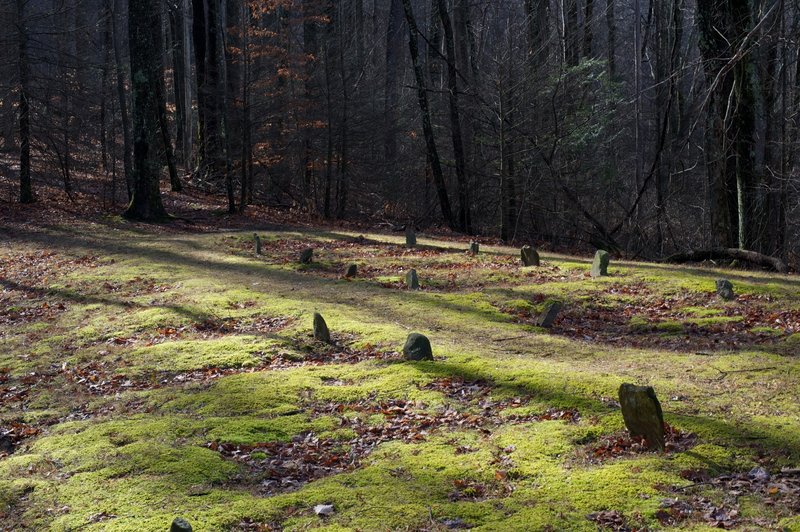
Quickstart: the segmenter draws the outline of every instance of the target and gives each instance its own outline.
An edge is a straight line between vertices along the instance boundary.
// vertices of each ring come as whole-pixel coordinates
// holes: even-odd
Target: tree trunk
[[[453,31],[445,0],[438,0],[439,14],[442,22],[445,38],[445,44],[447,52],[448,88],[448,95],[452,138],[455,162],[459,202],[457,217],[457,225],[460,230],[468,234],[472,234],[471,208],[470,204],[469,185],[466,170],[459,105],[456,60]]]
[[[607,58],[609,77],[612,82],[617,80],[616,53],[616,27],[615,4],[615,0],[606,0],[606,12],[607,34]]]
[[[425,86],[425,76],[419,60],[417,37],[418,31],[411,4],[411,0],[402,0],[405,16],[408,24],[409,46],[417,87],[418,102],[421,112],[422,124],[427,150],[427,159],[432,172],[443,218],[451,229],[455,229],[456,225],[452,213],[436,144],[430,116],[427,94]]]
[[[132,105],[134,129],[134,178],[133,196],[124,216],[132,219],[148,221],[157,221],[165,219],[167,214],[162,203],[159,185],[159,167],[158,147],[160,143],[160,131],[157,95],[162,71],[158,36],[152,29],[160,28],[159,11],[156,0],[130,0],[128,16],[132,90],[133,100]]]
[[[32,189],[31,174],[30,129],[30,110],[28,81],[29,75],[28,55],[27,48],[28,38],[26,25],[25,10],[26,0],[16,0],[16,7],[18,22],[18,52],[19,84],[19,125],[20,147],[20,190],[19,201],[23,204],[33,203],[35,200]]]
[[[735,248],[715,248],[706,250],[697,250],[684,253],[675,254],[663,259],[663,262],[674,263],[699,262],[707,260],[737,260],[750,263],[769,268],[779,273],[788,273],[788,266],[780,259],[752,251]]]
[[[594,0],[585,0],[584,22],[583,27],[584,32],[583,39],[583,56],[587,58],[592,58],[593,56],[592,50],[593,44],[593,29],[592,25],[594,16],[593,10],[594,6]]]
[[[119,24],[119,18],[122,4],[122,0],[107,0],[108,10],[113,10],[112,17],[112,25],[115,62],[117,95],[119,103],[123,137],[123,162],[128,200],[132,199],[134,186],[134,177],[132,153],[133,149],[132,130],[128,107],[128,97],[125,89],[127,68],[122,58],[122,44],[120,40],[123,36]]]
[[[385,128],[384,151],[387,161],[393,161],[397,154],[397,142],[396,138],[397,128],[397,115],[399,99],[399,83],[402,48],[402,38],[403,8],[400,0],[391,0],[387,30],[386,51],[386,71],[384,93],[384,108]]]

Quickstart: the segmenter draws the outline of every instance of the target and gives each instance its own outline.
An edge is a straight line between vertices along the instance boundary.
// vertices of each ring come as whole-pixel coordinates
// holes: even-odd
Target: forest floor
[[[206,231],[132,225],[115,218],[10,224],[0,230],[0,530],[166,530],[174,517],[183,516],[198,530],[271,530],[317,528],[329,530],[638,530],[663,528],[800,529],[800,280],[795,276],[614,261],[608,277],[591,279],[588,258],[544,254],[541,268],[522,268],[516,249],[486,245],[478,256],[467,255],[464,241],[421,237],[419,248],[406,249],[398,235],[278,226],[260,228],[264,255],[254,254],[253,229]],[[649,452],[626,435],[615,394],[623,381],[655,386],[670,427],[666,453]],[[433,362],[404,362],[399,352],[411,331],[428,334],[436,356]],[[564,311],[549,331],[534,326],[537,313],[553,298],[565,302]],[[334,345],[316,343],[311,335],[312,313],[322,312],[333,333]],[[729,277],[738,292],[736,301],[720,301],[713,292],[716,278]],[[405,290],[402,278],[411,267],[418,270],[423,290]],[[296,259],[304,247],[315,247],[314,263],[301,266]],[[316,516],[314,506],[333,504],[332,515]],[[349,263],[359,265],[356,279],[342,278]]]

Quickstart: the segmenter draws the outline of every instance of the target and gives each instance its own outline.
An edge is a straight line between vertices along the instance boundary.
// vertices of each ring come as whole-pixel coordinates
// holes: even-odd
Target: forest
[[[495,531],[800,530],[800,90],[800,0],[0,0],[0,531],[404,530],[437,532],[458,529]]]
[[[38,182],[61,187],[68,196],[83,192],[140,219],[164,218],[155,181],[167,183],[175,193],[187,185],[223,197],[231,213],[259,204],[300,211],[327,220],[373,218],[400,225],[445,226],[459,233],[497,236],[505,242],[538,241],[562,248],[601,247],[644,258],[661,258],[686,251],[738,248],[794,261],[797,251],[797,152],[800,130],[800,82],[797,41],[800,6],[784,0],[714,1],[527,0],[523,1],[301,1],[185,0],[170,2],[3,0],[0,63],[0,148],[8,182],[13,168],[19,183],[5,187],[4,201],[33,202]],[[136,142],[147,140],[146,160],[137,160]]]

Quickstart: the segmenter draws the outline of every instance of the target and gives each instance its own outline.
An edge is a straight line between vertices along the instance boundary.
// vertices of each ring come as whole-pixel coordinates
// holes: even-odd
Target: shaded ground
[[[262,231],[263,255],[254,255],[252,232],[156,231],[111,220],[103,224],[8,224],[0,250],[0,521],[4,529],[164,530],[180,514],[201,530],[346,529],[626,530],[669,527],[798,528],[800,417],[797,348],[800,344],[800,287],[795,277],[613,262],[610,278],[590,279],[587,259],[545,254],[541,268],[520,268],[516,250],[489,246],[472,258],[463,243],[420,238],[420,248],[405,249],[399,236],[291,229]],[[666,455],[652,453],[625,433],[615,398],[618,385],[627,381],[652,384],[661,398],[670,428]],[[436,361],[407,364],[398,353],[411,330],[430,335]],[[322,312],[333,332],[334,345],[323,345],[309,336],[313,311]],[[551,299],[566,304],[551,330],[534,327],[537,315]],[[739,298],[726,303],[713,296],[714,280],[724,274],[734,282]],[[402,281],[409,267],[418,270],[423,290],[409,292]],[[305,247],[315,247],[315,262],[302,266],[296,259]],[[333,504],[334,514],[323,518],[313,514],[317,504]],[[346,266],[356,263],[359,275],[343,280]]]

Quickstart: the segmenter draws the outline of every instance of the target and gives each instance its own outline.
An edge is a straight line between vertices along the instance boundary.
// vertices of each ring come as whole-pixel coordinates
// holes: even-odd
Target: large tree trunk
[[[402,48],[402,40],[403,8],[400,0],[391,0],[387,30],[386,53],[386,69],[384,99],[384,125],[385,129],[384,150],[387,161],[393,161],[397,154],[397,124],[399,96],[399,83]]]
[[[28,39],[26,26],[25,9],[26,0],[17,0],[16,6],[18,21],[18,45],[19,89],[19,125],[20,147],[20,190],[19,201],[24,204],[31,203],[35,200],[32,189],[31,174],[30,129],[30,114],[29,91],[28,85],[29,73],[27,45]]]
[[[700,29],[700,49],[704,59],[709,95],[708,119],[709,124],[706,136],[706,156],[711,194],[710,198],[712,226],[716,244],[726,247],[738,246],[746,250],[754,242],[750,220],[755,181],[754,140],[755,129],[754,98],[752,87],[752,55],[744,50],[746,34],[752,28],[748,0],[715,0],[698,3],[698,25]]]
[[[735,248],[715,248],[706,250],[698,250],[682,253],[675,254],[663,259],[664,262],[673,263],[700,262],[708,260],[737,260],[750,263],[771,269],[780,273],[788,273],[788,266],[780,259],[752,251]]]
[[[616,51],[616,25],[615,4],[615,0],[606,0],[606,12],[607,34],[607,58],[609,77],[612,81],[617,81]]]
[[[456,57],[453,31],[445,0],[438,0],[439,13],[443,26],[447,53],[448,79],[448,94],[451,128],[451,134],[453,145],[458,190],[459,204],[457,216],[457,223],[459,230],[468,233],[472,233],[471,211],[468,179],[466,173],[465,159],[459,106]]]
[[[122,0],[107,0],[109,10],[113,9],[112,18],[112,24],[116,77],[116,87],[119,104],[123,137],[123,162],[128,200],[133,197],[134,180],[133,161],[132,157],[133,149],[132,130],[128,106],[128,98],[125,87],[126,83],[126,73],[127,69],[123,61],[121,40],[123,36],[120,27],[118,18],[121,12]]]
[[[419,58],[417,37],[418,29],[411,4],[411,0],[402,0],[403,7],[408,25],[409,41],[409,48],[416,80],[418,101],[420,108],[424,135],[426,143],[427,160],[431,168],[443,218],[451,229],[455,229],[456,225],[452,213],[434,135],[431,120],[425,83],[425,76]]]
[[[162,75],[161,54],[158,34],[152,30],[161,27],[157,0],[130,0],[128,14],[132,93],[133,97],[132,105],[134,129],[134,178],[133,197],[124,215],[128,218],[147,221],[163,220],[167,215],[161,200],[159,181],[160,160],[157,149],[161,143],[158,102],[159,83]]]

